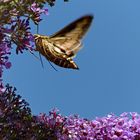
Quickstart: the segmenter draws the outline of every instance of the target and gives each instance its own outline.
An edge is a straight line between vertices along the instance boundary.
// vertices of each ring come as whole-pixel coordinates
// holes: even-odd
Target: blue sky
[[[70,0],[67,4],[62,1],[57,1],[56,6],[52,7],[47,6],[49,9],[49,16],[43,16],[43,20],[40,25],[39,34],[50,35],[62,28],[69,23],[85,14],[93,14],[95,18],[91,27],[83,42],[84,46],[82,50],[78,53],[76,58],[74,59],[80,68],[80,71],[74,70],[64,69],[55,65],[55,68],[57,68],[58,72],[54,71],[47,61],[43,57],[44,69],[42,68],[40,63],[34,56],[27,52],[24,52],[24,54],[16,55],[14,51],[11,57],[12,64],[12,68],[4,73],[5,83],[9,83],[18,89],[17,93],[19,94],[30,104],[33,114],[37,115],[41,112],[48,112],[55,107],[57,107],[63,115],[78,114],[82,117],[93,119],[97,116],[104,116],[112,112],[118,115],[124,112],[131,112],[135,111],[140,113],[139,103],[140,97],[140,7],[139,9],[140,1],[138,0],[133,1],[131,0],[104,0],[91,0],[82,1],[78,0],[74,1]],[[36,27],[32,25],[32,32],[36,34]]]

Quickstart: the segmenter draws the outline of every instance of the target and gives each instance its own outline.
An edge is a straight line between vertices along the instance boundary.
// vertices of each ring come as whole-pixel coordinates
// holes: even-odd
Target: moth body
[[[76,66],[75,62],[70,58],[74,55],[70,54],[69,53],[69,57],[66,53],[65,55],[65,50],[59,48],[57,45],[53,44],[49,38],[50,37],[39,35],[33,35],[37,38],[35,39],[36,47],[36,51],[38,51],[48,60],[56,64],[57,65],[58,65],[65,68],[79,69],[77,65]]]
[[[36,47],[36,51],[37,51],[44,56],[47,60],[52,62],[59,66],[66,68],[77,69],[79,69],[75,62],[73,60],[74,56],[76,56],[77,52],[82,48],[81,41],[83,37],[89,28],[91,24],[93,17],[92,15],[86,15],[76,20],[65,27],[61,30],[50,36],[46,36],[37,34],[34,35]]]

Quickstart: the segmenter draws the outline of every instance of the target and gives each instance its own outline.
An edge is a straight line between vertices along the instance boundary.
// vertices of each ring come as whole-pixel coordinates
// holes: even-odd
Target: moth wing
[[[82,37],[84,36],[91,24],[93,17],[92,15],[87,15],[85,16],[84,16],[71,23],[67,26],[65,27],[61,30],[57,32],[53,35],[49,37],[51,41],[55,44],[61,49],[67,52],[65,53],[71,55],[73,54],[74,55],[82,48],[81,41]]]
[[[52,38],[54,39],[50,39],[53,40],[53,44],[54,42],[56,46],[61,50],[62,50],[62,53],[63,51],[66,55],[71,56],[73,57],[82,47],[81,41],[77,40],[68,39],[68,38],[63,39],[59,39],[55,38],[56,39]]]

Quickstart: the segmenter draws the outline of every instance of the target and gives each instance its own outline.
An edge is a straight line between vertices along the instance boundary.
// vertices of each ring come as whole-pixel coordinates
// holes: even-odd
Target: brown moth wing
[[[55,40],[56,39],[58,38],[54,38],[52,41],[52,37],[50,40],[60,49],[62,50],[60,51],[63,51],[68,57],[72,57],[75,56],[76,53],[82,48],[81,41],[79,40],[73,40],[68,38]]]
[[[81,46],[81,41],[80,41],[87,31],[91,24],[93,17],[92,15],[88,15],[84,16],[78,19],[67,26],[65,27],[61,30],[57,32],[53,35],[48,38],[56,45],[60,48],[64,50],[67,53],[65,54],[71,55],[73,54],[74,55],[81,49],[82,45]]]
[[[51,36],[50,35],[51,39],[53,37],[72,37],[75,33],[75,38],[80,39],[82,38],[88,29],[92,21],[93,17],[92,15],[87,15],[85,16],[84,16],[76,20],[65,27],[61,30],[57,32]]]
[[[65,53],[65,52],[56,46],[51,42],[50,43],[49,37],[41,35],[36,34],[34,35],[35,39],[36,47],[36,51],[40,51],[38,52],[41,53],[47,60],[52,62],[61,67],[67,68],[78,69],[79,69],[75,62],[71,59],[71,57],[66,54]]]

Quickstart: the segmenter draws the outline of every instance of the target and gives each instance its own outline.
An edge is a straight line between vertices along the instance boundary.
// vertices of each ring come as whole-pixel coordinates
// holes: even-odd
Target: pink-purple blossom
[[[56,111],[53,110],[53,112],[49,114],[49,116],[43,114],[40,116],[39,117],[40,121],[43,121],[43,123],[47,124],[47,128],[50,124],[50,128],[53,128],[56,132],[57,138],[60,140],[67,140],[65,139],[74,140],[136,140],[140,139],[140,115],[134,112],[135,113],[124,113],[119,116],[113,115],[115,114],[110,114],[105,117],[101,118],[97,118],[93,120],[91,120],[83,119],[75,115],[67,117],[65,117],[61,115]],[[56,130],[58,128],[61,130]]]
[[[18,95],[15,94],[16,90],[8,85],[3,91],[0,91],[0,139],[16,139],[14,138],[21,139],[34,139],[32,140],[41,139],[47,139],[54,140],[52,139],[61,140],[140,140],[140,114],[135,112],[129,113],[124,113],[119,116],[112,114],[107,115],[107,116],[90,120],[82,118],[76,115],[65,116],[61,115],[57,109],[54,109],[47,115],[43,113],[37,116],[31,115],[31,110],[28,103]]]
[[[40,16],[42,15],[40,14],[48,14],[48,9],[46,8],[44,8],[44,6],[47,1],[48,0],[39,1],[35,1],[33,0],[29,1],[23,0],[19,1],[5,0],[1,0],[0,3],[1,6],[0,11],[0,56],[0,81],[2,81],[2,75],[4,68],[8,69],[11,67],[11,63],[9,60],[9,55],[11,55],[11,50],[14,43],[16,46],[16,51],[17,55],[20,51],[21,54],[23,51],[24,50],[28,50],[32,51],[34,50],[33,45],[34,39],[33,41],[33,36],[30,30],[31,30],[30,25],[30,21],[32,20],[35,24],[39,24],[39,23],[41,20]]]
[[[66,116],[61,115],[57,109],[50,111],[48,115],[43,113],[37,116],[32,115],[29,105],[26,101],[22,99],[20,95],[16,95],[16,89],[11,87],[8,85],[5,87],[2,82],[2,76],[4,68],[9,69],[12,65],[8,57],[11,55],[12,44],[16,44],[16,53],[23,52],[24,50],[28,50],[32,51],[33,47],[32,43],[34,42],[32,34],[30,30],[30,23],[31,19],[37,26],[41,20],[41,14],[48,15],[48,9],[43,7],[46,2],[53,7],[55,0],[32,0],[30,1],[26,0],[22,0],[17,3],[17,1],[9,0],[0,0],[0,7],[1,5],[0,14],[0,76],[0,139],[30,139],[34,140],[39,139],[56,140],[140,140],[140,114],[134,112],[128,113],[124,113],[119,116],[112,114],[106,116],[101,118],[96,118],[92,120],[85,119],[80,117],[76,115]]]

